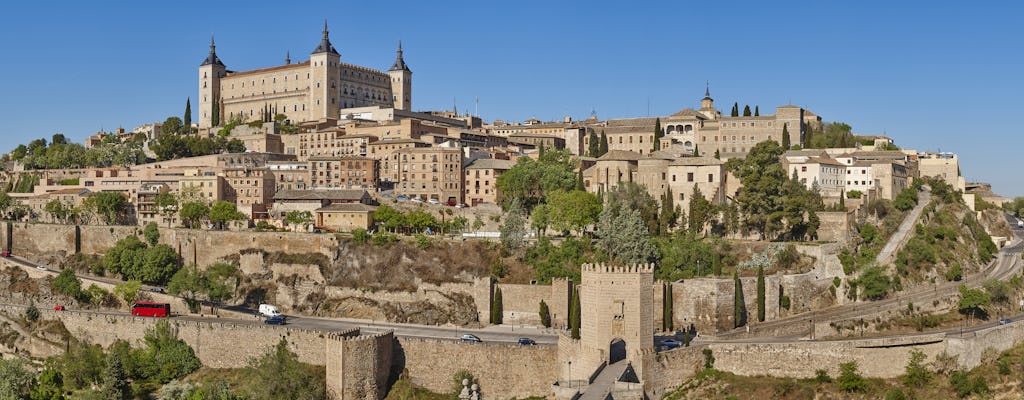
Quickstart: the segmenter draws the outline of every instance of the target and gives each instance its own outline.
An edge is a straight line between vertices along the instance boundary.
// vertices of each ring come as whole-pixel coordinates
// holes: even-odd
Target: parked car
[[[409,198],[403,195],[400,195],[396,197],[397,202],[398,201],[407,201],[408,199]]]
[[[414,197],[410,199],[410,201],[415,202],[421,203],[424,201],[420,198],[418,197]]]
[[[54,308],[55,311],[64,311],[65,309],[66,308],[62,305],[56,305]]]
[[[258,313],[266,317],[274,317],[281,316],[279,309],[275,306],[268,304],[260,304],[258,308]]]
[[[155,293],[166,293],[166,290],[162,287],[152,287],[148,290]]]
[[[11,256],[11,252],[8,250],[2,250],[4,251],[0,252],[0,256],[5,257],[9,257]]]
[[[1008,318],[1003,318],[998,321],[1000,325],[1004,325],[1008,324],[1012,322],[1013,321]]]
[[[470,206],[464,203],[460,203],[455,205],[456,208],[467,208]]]
[[[270,317],[264,320],[265,325],[266,324],[277,325],[282,325],[286,324],[286,317],[282,315],[278,315],[276,316]]]
[[[37,264],[36,269],[46,271],[48,270],[46,266],[44,265],[38,265]]]
[[[662,341],[658,344],[663,347],[667,349],[674,349],[679,347],[682,346],[682,342],[679,341],[674,339],[667,339]]]
[[[474,335],[470,334],[464,334],[461,336],[461,340],[464,341],[468,342],[481,343],[482,341],[480,338]]]
[[[439,200],[432,198],[431,198],[427,200],[428,203],[436,205],[440,205],[441,204]]]
[[[524,338],[518,338],[518,344],[521,345],[536,345],[536,343],[533,339],[522,337]]]

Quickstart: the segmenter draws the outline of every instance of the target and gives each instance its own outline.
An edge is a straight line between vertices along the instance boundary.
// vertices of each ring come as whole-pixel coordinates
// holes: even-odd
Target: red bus
[[[171,312],[170,304],[166,303],[142,302],[134,302],[131,307],[131,314],[134,316],[161,317],[169,317]]]

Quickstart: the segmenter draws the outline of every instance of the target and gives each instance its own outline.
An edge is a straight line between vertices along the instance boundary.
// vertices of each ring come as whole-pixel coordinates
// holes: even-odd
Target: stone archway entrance
[[[608,356],[609,354],[608,364],[613,364],[622,360],[626,359],[627,351],[626,346],[626,342],[619,338],[615,338],[610,342]]]

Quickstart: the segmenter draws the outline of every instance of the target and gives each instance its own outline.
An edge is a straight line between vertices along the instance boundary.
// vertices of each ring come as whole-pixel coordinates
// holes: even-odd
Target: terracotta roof
[[[516,163],[510,160],[492,159],[476,159],[463,169],[485,169],[508,170],[512,168]]]
[[[685,108],[675,113],[670,115],[670,117],[694,117],[702,119],[707,119],[704,115],[697,111],[691,108]]]
[[[669,165],[672,166],[705,166],[722,165],[725,163],[719,159],[716,159],[712,157],[707,157],[702,156],[698,157],[684,157],[673,160]]]
[[[806,163],[810,164],[813,163],[845,167],[847,165],[830,158],[816,157],[811,157]]]
[[[351,155],[339,155],[337,156],[315,156],[309,157],[309,161],[329,161],[348,160],[367,161],[374,160],[371,158],[363,156]]]
[[[364,190],[352,189],[329,189],[327,190],[286,190],[278,191],[274,196],[274,200],[348,200],[357,201],[363,198],[368,193]]]
[[[333,204],[316,209],[315,212],[371,212],[375,211],[377,207],[359,203],[343,203],[339,204]]]
[[[807,157],[827,157],[827,152],[821,149],[805,149],[803,150],[789,150],[784,152],[782,156],[785,157],[798,157],[802,156]]]

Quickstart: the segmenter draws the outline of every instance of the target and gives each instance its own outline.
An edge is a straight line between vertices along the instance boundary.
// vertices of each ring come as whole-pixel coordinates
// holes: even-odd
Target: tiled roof
[[[617,150],[611,150],[597,159],[600,161],[603,160],[616,160],[637,161],[644,156],[636,152],[631,151]]]
[[[330,189],[326,190],[284,190],[277,192],[274,196],[274,200],[349,200],[358,201],[366,194],[366,190],[350,189]]]
[[[340,204],[333,204],[319,208],[315,212],[373,212],[378,207],[359,203],[342,203]]]
[[[507,170],[512,168],[516,163],[512,161],[508,160],[494,159],[477,159],[464,168],[467,169],[486,169]]]
[[[702,156],[700,157],[684,157],[673,160],[670,164],[672,166],[706,166],[721,165],[725,163],[719,159],[716,159],[712,157],[706,157]]]

